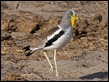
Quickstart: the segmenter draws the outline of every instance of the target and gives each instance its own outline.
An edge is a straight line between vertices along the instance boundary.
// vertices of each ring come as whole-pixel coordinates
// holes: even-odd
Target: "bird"
[[[56,77],[60,76],[58,74],[57,65],[56,58],[57,50],[61,49],[62,48],[69,42],[72,37],[72,32],[73,28],[77,27],[75,25],[77,19],[78,19],[77,15],[76,15],[74,10],[68,10],[66,11],[65,12],[60,23],[61,24],[59,24],[55,27],[49,30],[45,36],[45,39],[44,37],[43,42],[41,46],[39,47],[34,47],[34,48],[29,45],[23,48],[23,49],[26,53],[25,52],[26,56],[29,56],[33,54],[34,52],[39,50],[43,50],[43,54],[44,54],[50,66],[51,67],[49,71],[50,73],[50,75],[53,71],[53,66],[50,61],[46,53],[46,51],[51,50],[55,51],[54,52],[54,59],[53,57],[56,73]]]

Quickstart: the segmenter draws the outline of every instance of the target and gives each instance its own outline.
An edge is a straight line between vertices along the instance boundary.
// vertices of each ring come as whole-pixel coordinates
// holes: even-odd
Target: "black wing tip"
[[[33,51],[31,49],[30,51],[30,46],[27,46],[22,49],[26,52],[24,52],[26,56],[28,56],[32,55]]]
[[[26,56],[28,56],[32,55],[33,52],[31,50],[28,52],[27,50],[25,53]]]
[[[32,53],[27,53],[26,56],[28,56],[32,55]]]
[[[30,50],[30,46],[27,46],[23,48],[25,51]]]

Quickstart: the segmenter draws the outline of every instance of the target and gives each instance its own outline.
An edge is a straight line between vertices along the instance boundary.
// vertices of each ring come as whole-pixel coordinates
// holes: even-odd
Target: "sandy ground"
[[[106,1],[70,1],[45,1],[47,2],[39,1],[29,1],[31,2],[25,1],[2,1],[1,4],[1,55],[1,80],[4,81],[14,81],[18,80],[25,81],[108,81],[108,2]],[[48,70],[49,72],[50,67],[44,55],[43,56],[43,51],[38,51],[29,57],[25,56],[24,52],[22,48],[28,45],[35,46],[37,46],[43,38],[44,35],[47,31],[55,26],[61,22],[61,19],[63,15],[66,10],[75,10],[79,19],[77,22],[76,26],[77,28],[73,30],[73,37],[67,45],[62,49],[58,50],[57,55],[57,63],[58,67],[59,77],[55,77],[55,68],[52,74],[49,74]],[[48,56],[53,65],[54,65],[53,58],[53,51],[48,51]]]

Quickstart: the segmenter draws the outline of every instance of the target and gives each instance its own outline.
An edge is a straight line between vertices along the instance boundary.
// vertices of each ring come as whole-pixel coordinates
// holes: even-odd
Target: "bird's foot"
[[[53,71],[53,67],[51,67],[49,71],[49,73],[50,75]]]

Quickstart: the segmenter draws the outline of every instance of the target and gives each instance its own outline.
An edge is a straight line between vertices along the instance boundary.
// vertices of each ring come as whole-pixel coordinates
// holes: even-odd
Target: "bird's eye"
[[[70,13],[67,15],[71,17],[71,14]]]

